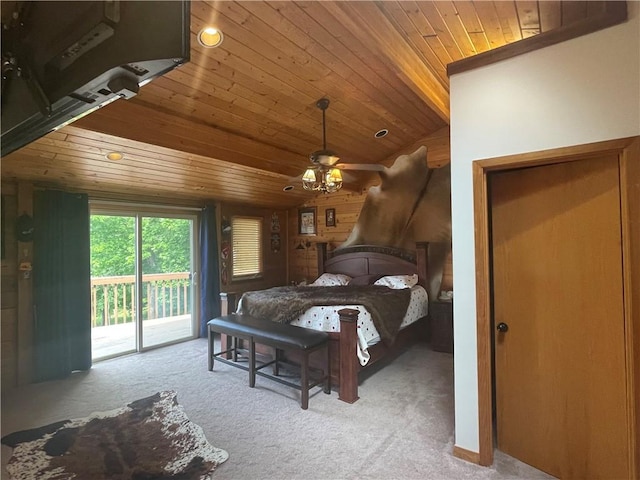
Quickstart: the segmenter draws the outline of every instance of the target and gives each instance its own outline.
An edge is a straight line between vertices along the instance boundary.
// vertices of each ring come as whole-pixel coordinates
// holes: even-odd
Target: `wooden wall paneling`
[[[474,54],[483,52],[488,50],[491,48],[485,31],[479,18],[474,4],[470,2],[456,2],[455,7],[462,23],[466,29],[466,33],[469,37],[473,45],[473,49]]]
[[[407,48],[407,41],[403,35],[397,31],[386,17],[380,14],[378,7],[368,2],[338,2],[334,4],[329,2],[324,2],[322,6],[340,5],[331,12],[335,15],[340,15],[337,10],[342,10],[340,22],[349,26],[362,42],[372,42],[381,52],[385,56],[395,63],[399,78],[441,119],[440,126],[450,123],[449,96],[448,89],[441,84],[412,48]],[[437,124],[434,118],[432,125],[437,128]]]
[[[381,87],[377,77],[393,79],[393,73],[387,65],[381,64],[374,71],[362,58],[346,52],[343,47],[345,40],[352,44],[353,32],[345,31],[343,35],[319,27],[321,17],[314,19],[308,13],[315,5],[307,5],[303,8],[293,3],[287,4],[280,8],[255,2],[247,2],[240,5],[252,14],[248,21],[258,18],[263,21],[258,23],[253,30],[262,37],[270,39],[272,51],[281,48],[291,42],[295,45],[307,45],[312,48],[304,49],[300,47],[294,54],[282,52],[283,56],[296,58],[299,62],[303,62],[308,75],[325,76],[326,69],[330,68],[335,72],[329,79],[335,78],[338,85],[347,92],[341,96],[330,112],[331,118],[339,124],[344,123],[341,114],[342,105],[359,104],[360,108],[369,109],[371,104],[362,102],[363,96],[372,90],[376,91]],[[409,119],[424,118],[424,113],[420,112],[416,105],[393,90],[388,90],[383,97],[378,97],[381,104],[386,106],[387,118],[396,128],[406,125],[409,130],[402,132],[395,140],[399,149],[403,141],[416,134],[416,128]],[[361,124],[349,126],[359,132],[360,138],[352,137],[354,141],[352,148],[346,153],[353,154],[363,150],[371,149],[370,135],[378,126],[372,123],[369,115],[363,115]],[[407,110],[407,115],[400,118],[388,115],[394,106],[394,102],[400,102]],[[339,141],[346,130],[335,129],[331,131],[331,138]],[[262,23],[268,24],[270,33],[275,26],[279,34],[267,33]],[[318,45],[310,45],[308,39],[310,34],[319,41]],[[331,29],[340,27],[334,23]],[[281,34],[288,42],[279,38]],[[309,70],[310,65],[315,68]],[[376,111],[378,115],[383,111]]]
[[[233,216],[261,217],[263,224],[263,277],[256,279],[233,281],[232,276],[232,256],[230,252],[227,262],[228,283],[221,285],[221,292],[232,292],[240,294],[246,291],[258,290],[286,284],[287,280],[287,226],[288,222],[286,210],[278,210],[234,204],[220,204],[219,220],[225,219],[230,222]],[[271,251],[271,233],[278,233],[280,237],[280,248],[278,252]],[[272,216],[275,212],[279,220],[280,232],[272,232],[271,228],[272,222]],[[226,240],[231,244],[233,231],[230,236],[221,236],[221,243]]]
[[[476,22],[465,29],[465,25],[463,24],[460,12],[460,7],[451,2],[433,2],[435,6],[446,26],[448,31],[450,32],[463,56],[468,57],[474,55],[479,52],[471,41],[469,33],[474,31],[473,27],[479,27],[479,23],[476,15],[470,16],[469,20],[476,20]],[[464,6],[470,6],[467,2]]]
[[[204,125],[193,120],[157,111],[144,104],[117,101],[77,121],[76,126],[90,130],[107,133],[118,137],[131,139],[176,150],[218,159],[291,176],[293,172],[287,165],[303,165],[307,160],[287,151],[260,143],[254,140]],[[138,121],[144,117],[146,126],[153,126],[153,129],[143,129]]]
[[[17,383],[17,318],[18,296],[18,280],[17,243],[15,226],[17,217],[17,185],[2,183],[2,190],[3,214],[4,216],[2,238],[5,255],[1,262],[1,295],[0,299],[1,307],[0,319],[1,359],[1,389],[7,389],[15,387]]]
[[[322,95],[331,99],[327,125],[328,146],[350,163],[383,163],[411,143],[433,134],[448,123],[448,65],[460,61],[504,58],[498,49],[513,44],[512,54],[521,53],[622,21],[626,2],[582,1],[479,2],[463,1],[387,1],[355,2],[241,2],[192,2],[190,28],[192,35],[213,19],[224,32],[226,41],[218,48],[206,49],[191,41],[190,61],[144,86],[132,100],[114,102],[2,159],[2,177],[70,190],[112,193],[119,197],[127,194],[184,201],[203,199],[289,209],[311,199],[314,194],[298,189],[284,193],[281,189],[308,166],[308,154],[321,146],[321,116],[315,104]],[[376,180],[376,175],[358,173],[356,182],[344,186],[356,191]],[[550,35],[534,42],[521,42],[520,17],[528,34],[540,31]],[[124,151],[125,161],[109,164],[103,157],[108,151]],[[375,140],[373,133],[387,127],[392,134]]]
[[[447,57],[441,59],[445,64],[464,58],[463,52],[447,25],[438,8],[437,2],[416,2],[416,5],[428,20],[437,36],[447,53]]]
[[[520,1],[516,2],[516,7],[520,24],[520,28],[523,38],[528,38],[540,33],[540,22],[537,2],[534,0],[528,1]]]
[[[523,29],[523,41],[511,43],[495,49],[474,56],[459,60],[447,65],[447,72],[449,76],[530,52],[615,25],[619,24],[627,20],[627,10],[626,1],[608,1],[606,2],[595,2],[603,9],[589,10],[589,16],[568,24],[562,23],[562,26],[542,33],[529,36],[539,29],[539,18],[537,27],[534,18],[538,16],[536,6],[531,6],[537,2],[517,2],[519,17],[522,25],[531,28]],[[478,2],[477,5],[489,2]],[[497,4],[508,2],[495,2]]]
[[[570,24],[582,20],[587,17],[587,3],[591,3],[584,1],[562,1],[562,24]]]
[[[107,152],[114,150],[108,142],[114,140],[104,135],[98,135],[72,127],[67,127],[69,132],[66,142],[46,137],[3,159],[3,178],[14,177],[63,186],[70,188],[119,193],[124,192],[136,192],[141,195],[174,196],[185,198],[210,198],[214,195],[232,198],[238,202],[269,205],[296,204],[312,195],[300,189],[283,193],[282,188],[288,181],[288,176],[241,166],[229,170],[228,163],[192,154],[174,151],[159,147],[145,149],[143,144],[133,143],[124,150],[125,158],[119,162],[108,161],[103,157]],[[228,171],[223,175],[209,175],[212,169]],[[248,182],[252,182],[257,186],[249,190],[242,187]]]
[[[522,35],[515,6],[513,2],[474,2],[474,6],[489,41],[491,49],[497,48],[513,41],[521,40]]]
[[[22,272],[18,276],[18,303],[17,348],[17,381],[19,385],[31,383],[33,374],[33,331],[34,325],[32,301],[33,295],[33,281],[30,271],[28,275]],[[33,184],[21,182],[18,186],[17,201],[17,211],[19,215],[24,213],[33,216],[33,199],[34,189]],[[18,253],[17,258],[18,263],[23,262],[33,262],[33,247],[31,242],[17,242]]]
[[[420,102],[406,88],[387,88],[398,83],[399,76],[396,68],[388,68],[395,62],[389,62],[385,55],[372,55],[373,51],[381,47],[371,40],[363,29],[354,26],[355,16],[365,18],[367,24],[385,25],[393,39],[387,38],[383,43],[384,49],[392,49],[389,40],[397,47],[399,38],[394,34],[393,23],[384,23],[391,19],[385,14],[387,5],[378,4],[376,9],[363,2],[357,5],[350,5],[355,8],[349,12],[345,10],[346,4],[338,2],[310,2],[304,6],[304,11],[310,15],[312,24],[321,25],[322,29],[313,29],[312,35],[322,37],[322,42],[331,47],[331,53],[348,64],[351,72],[343,75],[344,80],[354,84],[356,89],[374,98],[378,98],[380,102],[367,102],[366,106],[351,103],[359,97],[353,97],[350,102],[350,108],[366,108],[388,120],[393,129],[400,128],[402,123],[407,122],[423,121],[425,126],[437,128],[438,118],[433,112],[421,111]],[[411,140],[411,135],[399,134],[404,143]],[[407,132],[416,132],[419,124],[413,124]],[[389,115],[398,109],[406,113],[398,115]],[[334,63],[328,63],[327,67],[334,69]],[[344,51],[347,44],[349,52]],[[375,129],[379,127],[369,125]]]
[[[336,248],[346,240],[354,227],[366,196],[366,192],[347,192],[343,190],[337,193],[318,196],[303,205],[306,207],[315,206],[317,210],[317,235],[298,235],[298,207],[288,210],[289,226],[289,256],[290,260],[288,280],[296,283],[303,281],[313,281],[318,276],[317,265],[317,251],[316,244],[320,242],[327,242],[329,251]],[[335,208],[336,227],[325,227],[325,212],[327,208]],[[301,244],[306,245],[308,241],[309,247],[305,249],[297,249],[296,247]]]
[[[563,21],[562,14],[562,2],[558,0],[556,1],[547,1],[539,3],[540,27],[541,31],[545,32],[561,26]]]
[[[0,333],[2,339],[0,344],[1,352],[1,389],[9,389],[15,387],[17,383],[17,312],[16,308],[5,308],[3,307],[1,311],[2,319]]]
[[[387,16],[406,33],[408,39],[410,39],[416,49],[421,55],[444,86],[448,84],[444,59],[449,59],[449,56],[441,42],[437,38],[435,31],[422,12],[416,8],[412,8],[411,2],[383,2],[381,7]]]

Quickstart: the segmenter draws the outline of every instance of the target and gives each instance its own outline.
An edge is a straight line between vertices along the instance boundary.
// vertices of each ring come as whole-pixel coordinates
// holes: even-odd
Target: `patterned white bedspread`
[[[338,311],[344,308],[351,308],[360,311],[357,323],[358,343],[357,353],[361,365],[366,365],[370,357],[367,348],[379,342],[380,337],[373,323],[370,313],[361,305],[337,305],[332,306],[316,306],[309,309],[290,324],[328,332],[340,332],[340,325]],[[403,328],[427,315],[428,309],[428,296],[426,290],[420,286],[414,286],[411,290],[410,302],[400,328]]]

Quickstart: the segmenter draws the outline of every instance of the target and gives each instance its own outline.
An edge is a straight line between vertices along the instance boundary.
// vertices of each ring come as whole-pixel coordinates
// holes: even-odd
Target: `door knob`
[[[507,332],[509,328],[507,324],[503,322],[500,322],[497,326],[497,331],[503,333]]]

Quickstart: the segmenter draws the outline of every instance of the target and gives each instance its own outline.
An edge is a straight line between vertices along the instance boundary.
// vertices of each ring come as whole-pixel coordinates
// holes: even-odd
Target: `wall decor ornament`
[[[326,227],[335,227],[336,225],[336,219],[335,208],[327,208],[325,212],[325,223]]]
[[[271,236],[271,251],[274,253],[279,253],[281,245],[280,233],[272,233]]]
[[[275,233],[280,232],[280,223],[278,213],[274,212],[271,217],[271,232]]]
[[[307,207],[305,208],[300,208],[298,211],[298,233],[301,235],[316,235],[316,207]]]

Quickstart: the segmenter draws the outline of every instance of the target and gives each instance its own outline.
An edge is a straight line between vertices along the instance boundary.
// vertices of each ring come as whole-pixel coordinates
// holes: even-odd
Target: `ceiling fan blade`
[[[377,171],[382,171],[386,169],[385,165],[379,164],[363,164],[343,163],[339,163],[334,166],[335,167],[342,170],[354,170]]]

